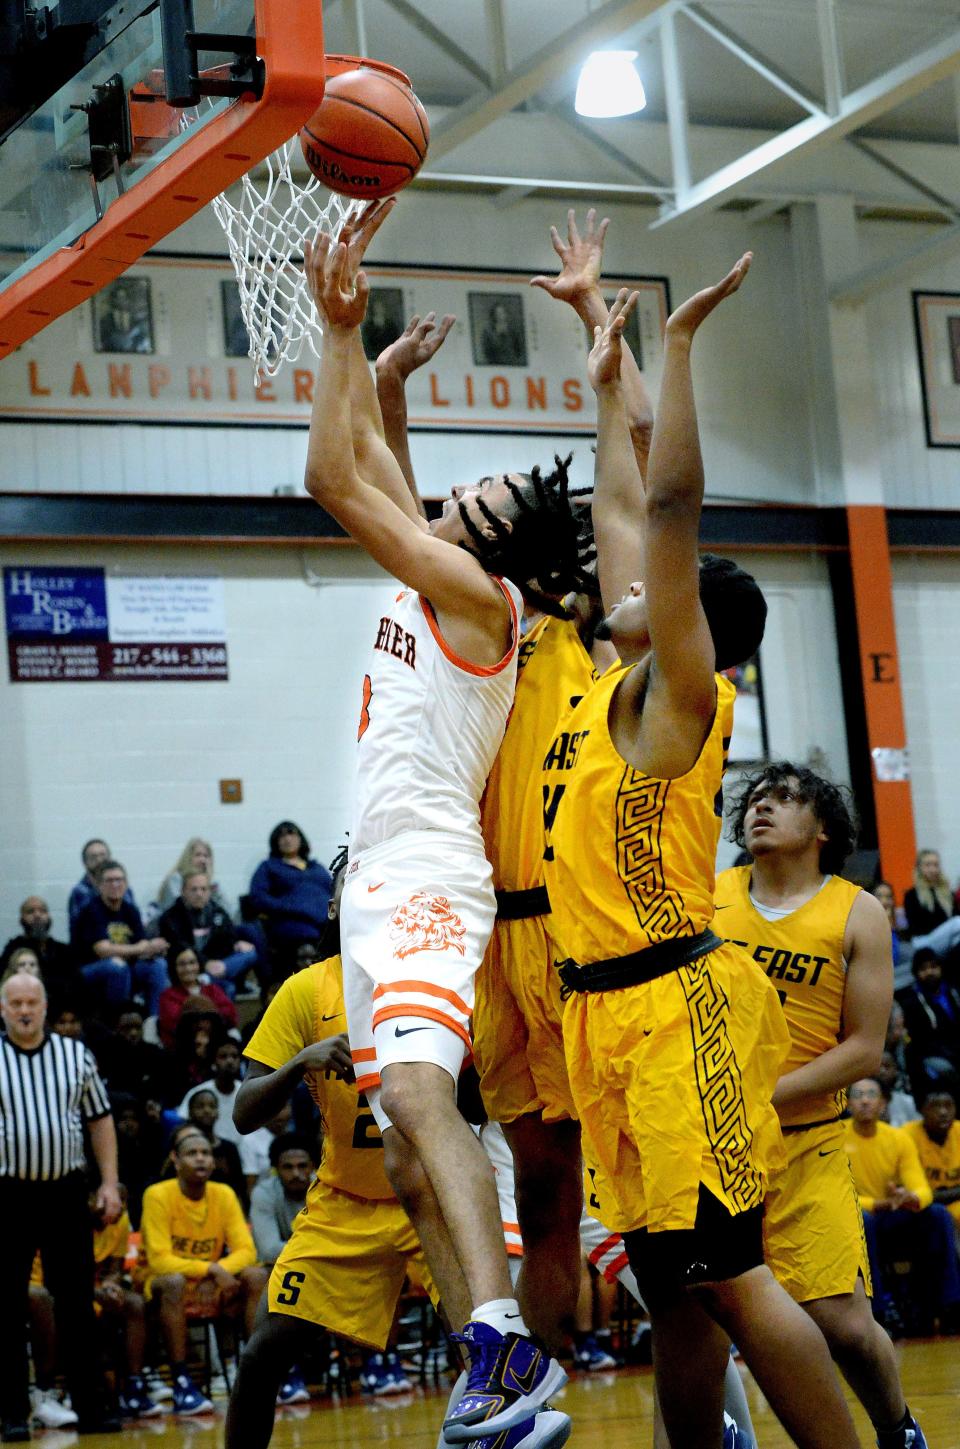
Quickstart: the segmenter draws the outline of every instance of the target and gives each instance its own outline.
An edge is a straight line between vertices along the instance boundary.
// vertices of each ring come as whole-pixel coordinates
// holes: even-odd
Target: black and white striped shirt
[[[6,1036],[0,1038],[0,1177],[28,1180],[55,1180],[86,1167],[82,1124],[110,1114],[111,1106],[91,1051],[80,1041],[52,1034],[36,1049],[17,1048]]]

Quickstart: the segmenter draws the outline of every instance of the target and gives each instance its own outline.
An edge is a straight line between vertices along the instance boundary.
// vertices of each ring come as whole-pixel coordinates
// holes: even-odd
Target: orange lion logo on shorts
[[[389,936],[396,944],[394,955],[398,960],[420,951],[438,951],[453,949],[465,956],[465,948],[462,942],[467,932],[460,918],[451,908],[448,898],[425,891],[417,891],[403,904],[399,906],[391,919]]]

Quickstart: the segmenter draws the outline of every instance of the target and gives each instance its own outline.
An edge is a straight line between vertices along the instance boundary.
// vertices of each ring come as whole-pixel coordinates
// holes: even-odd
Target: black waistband
[[[635,953],[599,961],[583,966],[571,960],[556,963],[563,986],[561,994],[564,999],[572,992],[600,992],[619,989],[644,983],[665,975],[711,952],[724,943],[708,928],[695,935],[676,938],[657,943]]]
[[[497,918],[502,921],[514,920],[550,914],[551,908],[546,885],[540,885],[533,888],[514,891],[496,890]]]
[[[834,1125],[842,1121],[839,1115],[829,1119],[822,1119],[817,1121],[806,1123],[785,1125],[781,1123],[781,1133],[786,1134],[795,1133],[810,1130],[828,1125]]]

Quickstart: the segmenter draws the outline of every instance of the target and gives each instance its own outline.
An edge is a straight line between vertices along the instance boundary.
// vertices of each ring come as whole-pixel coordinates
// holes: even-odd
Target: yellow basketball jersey
[[[781,920],[769,921],[750,902],[750,866],[741,866],[721,872],[716,881],[716,912],[712,928],[723,938],[745,948],[766,973],[780,996],[791,1038],[791,1049],[783,1072],[789,1072],[813,1060],[836,1045],[841,1038],[846,963],[843,956],[843,943],[849,914],[860,887],[833,875],[810,900]],[[842,1114],[846,1094],[842,1091],[808,1098],[784,1108],[780,1114],[784,1126],[796,1126],[831,1120]]]
[[[309,1070],[305,1075],[308,1088],[324,1119],[323,1156],[317,1178],[332,1188],[369,1200],[394,1200],[394,1195],[384,1171],[381,1134],[363,1096],[353,1086],[331,1075]],[[340,956],[335,956],[311,965],[285,980],[245,1049],[245,1056],[278,1070],[305,1047],[346,1030]]]
[[[716,676],[717,706],[714,720],[696,763],[683,777],[661,781],[631,767],[617,752],[609,732],[608,717],[612,696],[632,665],[608,671],[564,720],[543,761],[542,786],[546,846],[544,864],[552,911],[551,934],[557,945],[557,958],[570,958],[582,965],[639,951],[661,941],[701,933],[712,920],[715,859],[722,814],[721,781],[732,729],[734,686],[727,678]]]
[[[555,734],[560,717],[585,695],[595,678],[592,663],[573,622],[544,615],[524,636],[520,645],[516,694],[505,735],[493,766],[481,804],[481,820],[486,853],[492,867],[495,887],[510,891],[531,889],[543,883],[543,816],[538,765]]]
[[[922,1120],[916,1120],[904,1124],[900,1131],[912,1140],[929,1183],[933,1190],[960,1188],[960,1122],[954,1121],[949,1130],[945,1141],[942,1145],[935,1142],[926,1134]],[[952,1215],[960,1222],[960,1201],[955,1201],[947,1205]]]

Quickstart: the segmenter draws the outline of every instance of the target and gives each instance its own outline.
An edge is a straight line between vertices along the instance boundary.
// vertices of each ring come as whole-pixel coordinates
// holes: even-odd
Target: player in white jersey
[[[337,244],[323,234],[305,251],[306,275],[324,323],[323,353],[312,415],[306,472],[306,489],[404,588],[389,600],[377,627],[364,686],[359,733],[359,790],[351,833],[351,859],[342,905],[344,981],[350,1039],[358,1080],[383,1131],[390,1179],[414,1221],[450,1317],[463,1324],[472,1364],[466,1392],[444,1422],[448,1442],[481,1439],[504,1449],[545,1444],[533,1416],[565,1376],[529,1336],[513,1296],[493,1176],[478,1141],[456,1110],[455,1084],[469,1047],[473,979],[494,920],[495,898],[479,830],[478,798],[505,728],[515,683],[520,593],[547,598],[580,584],[581,530],[569,504],[564,464],[550,476],[488,478],[448,502],[440,519],[428,528],[384,439],[376,397],[358,337],[369,289],[359,263],[372,236],[393,205],[391,201],[373,204]]]

